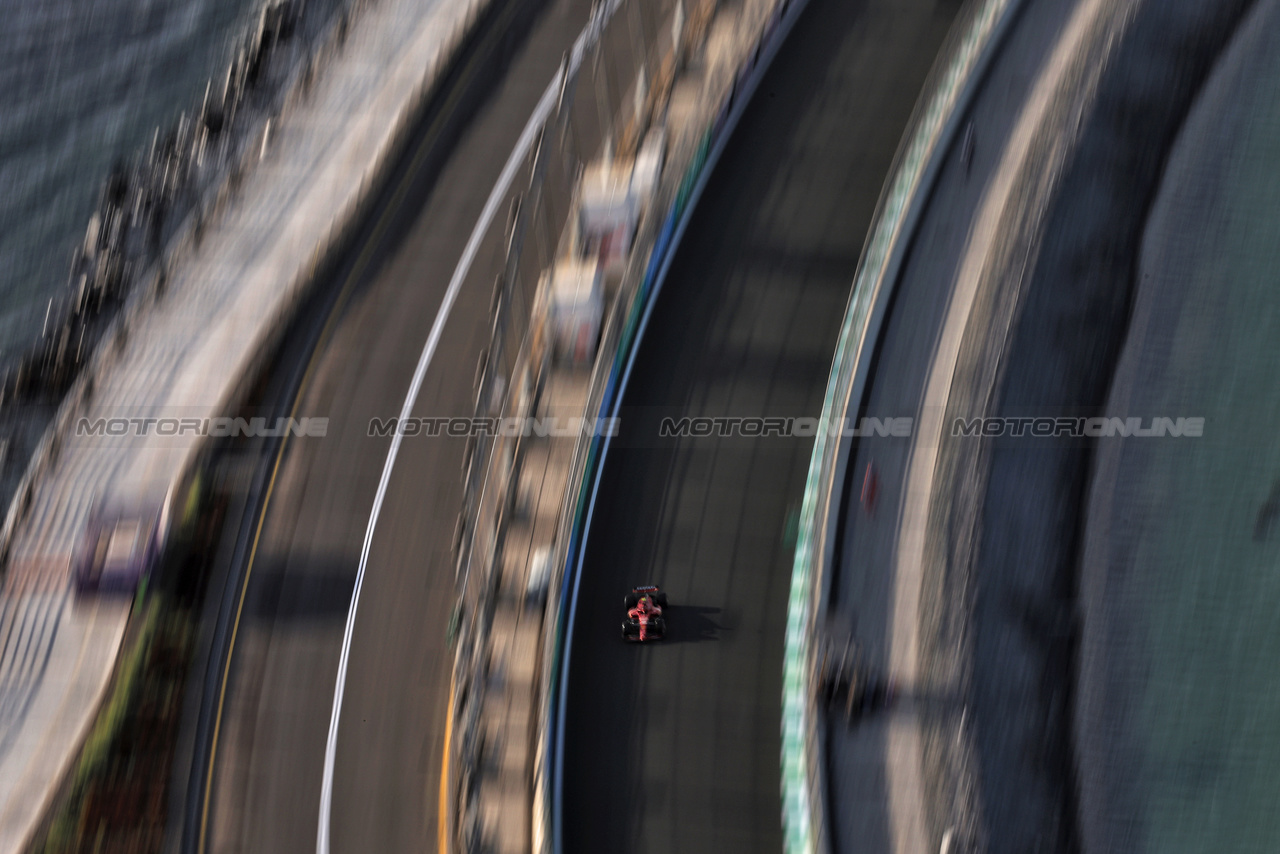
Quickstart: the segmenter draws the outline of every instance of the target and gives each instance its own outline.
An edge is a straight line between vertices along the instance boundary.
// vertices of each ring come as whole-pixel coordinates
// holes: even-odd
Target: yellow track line
[[[439,791],[438,830],[438,854],[448,854],[449,849],[447,828],[448,802],[448,789],[453,716],[452,712],[455,695],[455,676],[451,675],[448,701],[447,705],[446,724]]]

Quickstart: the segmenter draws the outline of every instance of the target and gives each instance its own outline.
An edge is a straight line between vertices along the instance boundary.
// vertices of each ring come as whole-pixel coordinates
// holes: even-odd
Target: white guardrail
[[[589,21],[563,60],[521,136],[536,141],[519,174],[529,182],[514,198],[510,218],[489,227],[500,234],[505,257],[493,291],[491,342],[477,370],[476,416],[530,416],[548,402],[543,393],[553,368],[548,330],[548,304],[527,283],[540,281],[546,263],[573,253],[577,240],[574,218],[583,152],[615,151],[611,133],[618,133],[620,153],[630,156],[661,95],[664,58],[656,49],[667,31],[645,22],[640,0],[605,0],[594,7]],[[443,838],[452,850],[469,851],[484,847],[479,804],[479,767],[487,748],[481,727],[495,610],[502,578],[503,548],[516,509],[526,437],[497,435],[478,437],[468,449],[464,467],[464,500],[454,544],[460,599],[449,629],[455,640],[448,774],[444,786]],[[535,759],[532,799],[534,803],[533,848],[540,850],[547,833],[539,819],[545,788],[536,785],[538,763]],[[598,354],[607,352],[616,330],[612,315],[603,332]],[[559,576],[548,578],[548,603],[558,598]],[[559,247],[544,246],[548,235],[563,234]],[[549,674],[539,647],[538,674]],[[604,121],[574,123],[583,113]],[[637,80],[628,92],[618,84]],[[536,743],[541,746],[543,730],[537,730]],[[589,97],[576,99],[579,88]]]
[[[615,416],[625,375],[674,249],[713,166],[763,72],[807,0],[758,0],[741,6],[732,57],[723,63],[727,75],[703,81],[701,100],[688,132],[676,135],[658,191],[640,228],[623,285],[606,327],[592,377],[585,412],[601,419]],[[561,799],[564,743],[564,704],[577,584],[581,568],[581,548],[593,490],[607,437],[583,437],[576,446],[555,542],[543,655],[543,677],[540,681],[534,811],[534,851],[540,854],[560,853],[563,845]]]
[[[534,299],[531,310],[513,313],[511,306],[527,307],[516,294],[517,270],[529,270],[529,258],[548,254],[526,244],[526,234],[555,234],[566,222],[548,213],[548,196],[574,196],[577,172],[560,167],[590,145],[565,132],[580,71],[592,82],[599,115],[618,117],[634,104],[635,119],[618,121],[620,154],[628,154],[650,119],[663,112],[684,58],[700,47],[717,22],[732,35],[729,45],[688,71],[701,76],[698,101],[677,128],[665,123],[665,164],[651,198],[646,199],[625,270],[604,324],[581,414],[606,416],[618,402],[621,379],[681,228],[714,161],[770,57],[807,0],[748,0],[730,10],[731,19],[718,20],[719,0],[690,0],[677,6],[670,28],[640,27],[640,49],[633,41],[630,60],[643,55],[642,67],[610,68],[611,63],[628,62],[601,49],[613,18],[634,27],[629,15],[617,14],[622,0],[601,3],[547,92],[559,91],[553,108],[536,114],[529,125],[540,141],[529,165],[529,189],[517,198],[506,234],[506,264],[494,292],[492,344],[478,372],[476,412],[525,415],[536,412],[549,369],[544,330],[546,306]],[[486,689],[484,675],[508,521],[516,499],[524,449],[519,437],[478,439],[466,461],[466,494],[455,543],[461,591],[452,627],[457,639],[450,753],[446,838],[456,850],[467,851],[483,844],[477,809],[477,767],[485,749],[478,716]],[[561,709],[575,584],[566,580],[566,569],[576,573],[587,502],[602,450],[598,437],[582,435],[575,441],[551,551],[539,655],[531,773],[532,851],[542,854],[560,850],[559,783],[564,737]],[[626,93],[608,82],[632,79],[637,83]],[[549,170],[571,180],[568,188],[546,177]],[[598,51],[589,69],[584,61],[593,47]],[[608,137],[598,142],[608,151],[614,142]]]

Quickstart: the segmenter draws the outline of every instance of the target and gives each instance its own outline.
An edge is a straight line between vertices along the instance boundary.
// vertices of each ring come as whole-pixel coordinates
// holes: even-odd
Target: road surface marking
[[[465,73],[452,89],[415,152],[414,156],[351,269],[316,341],[291,406],[290,417],[296,416],[298,406],[310,384],[313,373],[354,286],[372,259],[373,250],[388,226],[391,215],[401,204],[412,176],[416,173],[427,154],[436,143],[474,68],[474,56]],[[291,435],[286,433],[279,446],[260,513],[241,586],[220,682],[204,790],[197,849],[202,854],[206,850],[212,786],[229,673],[250,578],[252,574],[259,542],[281,463]]]
[[[608,20],[620,0],[615,0],[607,6],[600,8],[573,46],[568,63],[558,69],[535,108],[489,196],[456,268],[420,356],[399,417],[400,422],[408,420],[450,313],[484,237],[524,160],[529,154],[543,124],[557,104],[562,81],[581,64],[589,41],[594,41],[603,22]],[[337,740],[354,624],[374,533],[403,436],[396,430],[382,471],[361,552],[355,584],[345,626],[324,761],[316,854],[329,854],[334,773]]]
[[[456,683],[455,677],[451,675],[449,697],[446,707],[446,720],[439,788],[438,827],[438,854],[445,854],[449,851],[448,840],[448,785],[453,717],[453,706],[455,697]]]

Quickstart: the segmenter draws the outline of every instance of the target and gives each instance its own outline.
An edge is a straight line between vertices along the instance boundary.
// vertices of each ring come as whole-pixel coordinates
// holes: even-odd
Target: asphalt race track
[[[201,851],[219,852],[307,853],[316,849],[322,767],[343,631],[362,544],[390,439],[368,437],[369,420],[398,415],[417,361],[456,265],[488,195],[542,93],[589,16],[590,0],[515,1],[483,29],[471,62],[463,60],[443,95],[439,116],[427,118],[362,231],[319,286],[339,293],[337,309],[300,322],[295,335],[320,336],[314,352],[285,344],[281,373],[306,366],[295,414],[330,418],[327,437],[291,442],[272,478],[261,530],[250,561],[213,756],[212,786],[200,820]],[[371,551],[354,632],[336,759],[332,825],[333,852],[419,852],[437,849],[440,776],[452,655],[445,638],[455,596],[450,542],[461,501],[462,440],[437,439],[404,442],[388,489]],[[486,244],[456,302],[412,415],[416,416],[471,415],[476,362],[488,342],[490,290],[501,254]]]
[[[812,0],[768,71],[708,184],[659,296],[622,402],[622,427],[605,460],[586,548],[568,676],[563,794],[565,852],[780,851],[780,706],[783,640],[796,523],[812,442],[806,438],[659,438],[660,420],[668,416],[818,416],[841,319],[879,193],[920,89],[959,3]],[[670,594],[667,641],[643,648],[619,639],[623,597],[632,585],[660,583]]]

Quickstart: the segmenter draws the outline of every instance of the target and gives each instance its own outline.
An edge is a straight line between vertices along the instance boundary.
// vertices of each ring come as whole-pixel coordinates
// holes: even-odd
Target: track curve
[[[712,175],[667,274],[622,398],[622,429],[604,461],[585,550],[568,671],[563,802],[565,851],[779,851],[782,845],[779,802],[782,651],[794,532],[812,441],[807,438],[659,438],[663,417],[817,417],[840,321],[879,193],[920,88],[959,3],[812,0],[763,79]],[[662,646],[631,648],[617,638],[622,597],[631,585],[653,581],[670,591],[669,638]]]
[[[389,439],[370,436],[369,421],[399,413],[421,352],[485,202],[545,87],[590,15],[589,0],[504,0],[493,7],[448,75],[366,219],[316,287],[335,294],[292,328],[273,371],[288,375],[305,365],[294,411],[330,419],[324,439],[292,443],[279,456],[252,541],[225,674],[225,702],[218,707],[207,792],[197,834],[200,850],[212,852],[315,852],[327,731],[348,608]],[[369,552],[360,610],[353,624],[333,779],[332,851],[433,851],[441,839],[441,775],[453,658],[446,632],[456,593],[450,542],[463,496],[458,473],[466,449],[462,438],[405,443],[385,490],[385,505]],[[474,410],[474,368],[490,337],[490,285],[503,256],[490,238],[454,304],[411,414],[420,417],[470,415]]]

